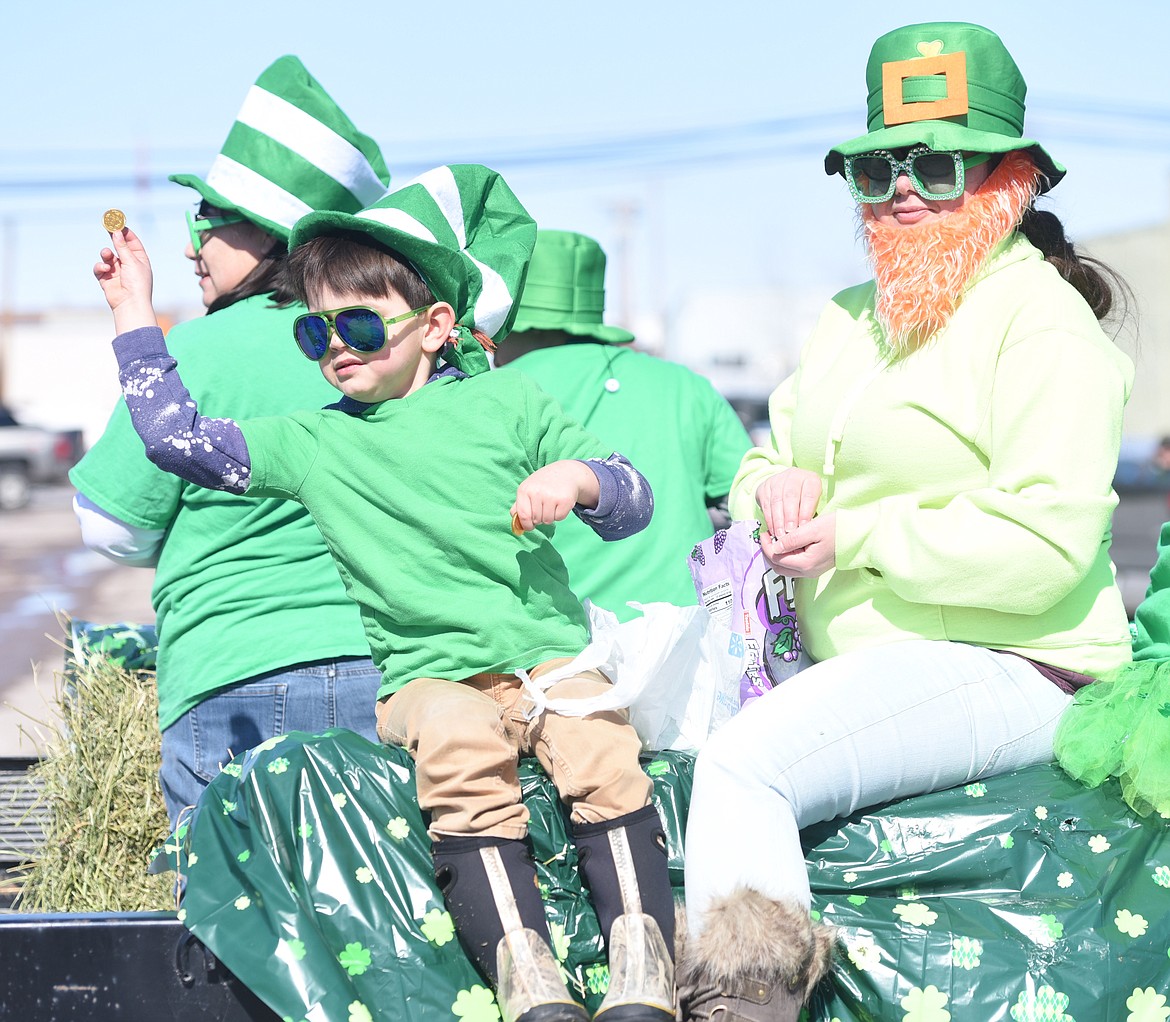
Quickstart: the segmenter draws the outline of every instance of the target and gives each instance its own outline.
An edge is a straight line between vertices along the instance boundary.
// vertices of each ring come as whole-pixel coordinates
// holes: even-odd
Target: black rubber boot
[[[610,988],[593,1018],[599,1022],[672,1022],[674,1013],[673,945],[674,941],[674,901],[668,877],[664,828],[655,807],[651,805],[624,816],[600,824],[574,825],[574,833],[582,875],[590,893],[606,945],[610,971]]]
[[[673,957],[675,920],[674,899],[667,870],[667,855],[665,831],[656,807],[652,804],[634,812],[603,823],[574,825],[573,830],[581,870],[601,926],[602,935],[607,935],[618,917],[632,911],[644,912],[655,919]],[[629,852],[621,852],[621,871],[614,853],[620,842]],[[639,907],[629,904],[636,897]]]
[[[535,868],[523,841],[486,837],[450,837],[432,843],[436,880],[441,888],[462,946],[496,991],[503,1022],[588,1022],[588,1014],[568,993],[549,945],[547,923],[537,883]]]

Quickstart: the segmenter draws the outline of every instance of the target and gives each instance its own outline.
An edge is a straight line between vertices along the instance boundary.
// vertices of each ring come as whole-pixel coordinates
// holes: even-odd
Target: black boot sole
[[[619,1004],[600,1012],[594,1016],[594,1022],[674,1022],[675,1016],[673,1011],[669,1011],[655,1005],[635,1003]]]
[[[516,1022],[590,1022],[588,1014],[583,1007],[577,1004],[557,1003],[536,1005],[516,1018]]]

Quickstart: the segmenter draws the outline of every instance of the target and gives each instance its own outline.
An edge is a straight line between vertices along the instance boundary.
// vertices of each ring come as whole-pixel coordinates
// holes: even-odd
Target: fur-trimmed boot
[[[595,1022],[674,1022],[674,980],[673,957],[675,913],[674,900],[669,881],[664,830],[656,808],[652,805],[603,823],[573,826],[580,868],[593,903],[606,944],[610,976],[608,992],[594,1015]]]
[[[834,939],[832,928],[812,922],[806,909],[796,904],[776,901],[750,889],[740,888],[712,905],[706,914],[704,930],[697,936],[689,936],[679,962],[678,977],[679,1018],[685,1022],[795,1022],[815,986],[830,969]]]
[[[487,837],[448,837],[432,843],[436,880],[441,888],[462,946],[494,988],[503,1022],[588,1022],[588,1013],[568,992],[549,944],[547,923],[533,864],[524,841]]]

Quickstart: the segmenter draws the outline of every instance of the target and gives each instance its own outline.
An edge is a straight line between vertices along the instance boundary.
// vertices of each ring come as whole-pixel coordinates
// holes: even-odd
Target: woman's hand
[[[126,227],[111,233],[113,249],[103,248],[93,270],[95,276],[114,315],[116,332],[120,334],[130,330],[146,326],[156,326],[157,322],[152,305],[152,290],[153,280],[150,260],[141,241],[133,231]]]
[[[778,537],[810,522],[813,518],[822,493],[821,478],[815,473],[801,468],[788,468],[765,479],[757,488],[756,499],[762,511],[767,530],[774,536]]]
[[[831,512],[820,516],[779,536],[760,530],[761,551],[777,573],[793,577],[816,578],[835,567],[835,513]]]
[[[522,531],[529,531],[539,524],[550,524],[565,519],[578,503],[586,508],[595,508],[600,495],[600,488],[596,476],[590,468],[582,462],[574,460],[562,460],[550,464],[529,475],[518,487],[516,500],[510,509],[514,522],[518,522]]]

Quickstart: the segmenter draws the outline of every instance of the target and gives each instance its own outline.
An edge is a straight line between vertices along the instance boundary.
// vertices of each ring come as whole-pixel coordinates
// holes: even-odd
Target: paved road
[[[0,513],[0,757],[31,757],[42,744],[35,738],[36,721],[52,719],[48,699],[52,695],[56,672],[62,666],[64,633],[57,615],[62,612],[79,619],[103,622],[154,621],[148,592],[153,571],[119,567],[82,547],[71,507],[72,489],[64,486],[37,489],[31,507],[17,512]]]
[[[1158,537],[1162,524],[1170,519],[1170,495],[1163,493],[1139,493],[1123,492],[1114,517],[1114,534],[1111,552],[1117,571],[1118,582],[1126,601],[1130,616],[1145,594],[1149,579],[1149,572],[1156,557]]]

